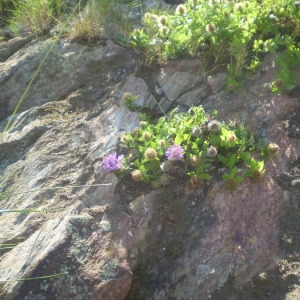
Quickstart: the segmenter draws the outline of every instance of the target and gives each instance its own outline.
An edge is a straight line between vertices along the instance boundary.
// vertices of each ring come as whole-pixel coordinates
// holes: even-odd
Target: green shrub
[[[268,154],[276,154],[279,150],[277,145],[271,143],[270,150],[262,143],[256,143],[250,133],[242,126],[235,126],[217,121],[216,113],[206,114],[202,107],[193,107],[186,113],[178,113],[174,111],[167,117],[161,117],[156,124],[146,121],[142,121],[140,127],[121,137],[121,149],[126,148],[127,158],[123,156],[111,155],[104,160],[104,170],[118,173],[131,172],[134,181],[141,181],[148,182],[156,187],[158,180],[162,186],[172,182],[174,176],[189,176],[193,185],[202,186],[204,181],[211,180],[216,173],[216,169],[222,169],[224,173],[222,177],[226,189],[235,190],[237,186],[245,177],[249,177],[256,182],[265,174],[263,158]],[[262,160],[254,159],[260,155]]]
[[[208,74],[215,70],[226,66],[229,74],[228,85],[229,89],[233,90],[239,85],[238,81],[244,72],[253,72],[258,65],[263,53],[278,52],[277,65],[279,69],[278,76],[284,83],[284,87],[290,88],[296,84],[296,80],[288,80],[287,77],[293,77],[289,67],[295,65],[299,66],[300,4],[292,0],[285,0],[278,2],[271,0],[263,1],[242,1],[238,3],[231,1],[190,0],[184,5],[180,5],[173,14],[164,15],[163,22],[161,22],[161,16],[146,13],[143,18],[143,27],[132,32],[132,45],[144,50],[150,62],[154,59],[162,61],[184,57],[198,57],[202,64],[203,73]],[[293,55],[289,56],[292,50]]]

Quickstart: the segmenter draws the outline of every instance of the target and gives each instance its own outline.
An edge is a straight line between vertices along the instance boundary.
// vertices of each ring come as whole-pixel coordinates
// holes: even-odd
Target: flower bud
[[[227,136],[227,141],[231,143],[235,143],[237,139],[236,135],[233,133],[229,133]]]
[[[278,153],[280,149],[278,145],[274,143],[270,143],[268,146],[268,153],[270,154],[274,154]]]
[[[159,18],[158,17],[156,14],[149,13],[146,13],[144,16],[144,17],[146,20],[155,21]]]
[[[252,174],[252,178],[254,182],[257,182],[261,180],[265,172],[263,171],[254,170]]]
[[[132,131],[131,133],[133,136],[137,133],[141,131],[141,128],[139,127],[135,127]]]
[[[142,180],[143,179],[143,175],[142,171],[138,170],[136,170],[131,173],[132,177],[132,179],[136,182],[138,182]]]
[[[165,25],[167,21],[167,17],[163,15],[161,16],[157,19],[157,22],[161,24],[161,25]]]
[[[161,147],[165,146],[166,142],[165,140],[159,140],[158,143],[159,146]]]
[[[207,25],[206,28],[206,32],[209,33],[213,33],[216,29],[216,28],[215,24],[211,23]]]
[[[210,158],[214,158],[217,154],[217,150],[214,146],[210,146],[207,150],[206,157]]]
[[[234,6],[237,11],[239,11],[243,10],[243,3],[239,2],[240,3],[236,3],[235,6]]]
[[[122,143],[126,143],[128,140],[128,136],[124,134],[125,135],[122,135],[120,140],[121,140]]]
[[[166,34],[167,32],[168,34],[169,28],[166,26],[162,26],[160,29],[162,33]]]
[[[145,155],[145,158],[151,161],[156,159],[157,155],[157,152],[152,148],[148,148],[145,152],[144,157]]]
[[[145,141],[147,141],[151,139],[151,133],[147,132],[143,132],[142,137]]]
[[[131,93],[127,92],[125,92],[122,97],[124,98],[122,99],[126,102],[130,102],[128,101],[132,100],[133,97]]]
[[[196,155],[192,155],[189,160],[190,165],[194,167],[198,166],[200,164],[201,160],[201,159],[200,157]]]
[[[196,128],[195,126],[192,130],[192,136],[197,137],[199,137],[201,134],[201,129],[198,125]]]
[[[221,125],[218,121],[214,120],[212,120],[208,125],[208,130],[214,132],[216,132],[220,130],[221,126]]]
[[[187,10],[186,6],[182,4],[181,4],[177,6],[175,13],[178,14],[184,14]]]

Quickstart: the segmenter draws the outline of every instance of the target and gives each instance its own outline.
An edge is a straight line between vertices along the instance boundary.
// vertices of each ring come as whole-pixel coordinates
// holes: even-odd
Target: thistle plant
[[[176,110],[172,111],[169,116],[162,117],[155,123],[143,120],[140,127],[122,136],[120,142],[125,153],[119,155],[115,153],[110,155],[103,160],[103,168],[108,171],[125,173],[129,171],[134,182],[147,182],[155,189],[169,185],[179,179],[184,180],[190,177],[190,182],[193,187],[202,188],[208,181],[219,175],[216,169],[222,169],[223,175],[224,187],[229,190],[235,190],[242,181],[248,177],[254,182],[258,182],[265,173],[263,158],[278,153],[279,149],[278,145],[271,143],[267,146],[263,142],[255,143],[254,136],[242,126],[233,126],[216,119],[217,112],[207,114],[201,106],[191,108],[188,112],[176,113]],[[254,158],[261,156],[260,161]]]

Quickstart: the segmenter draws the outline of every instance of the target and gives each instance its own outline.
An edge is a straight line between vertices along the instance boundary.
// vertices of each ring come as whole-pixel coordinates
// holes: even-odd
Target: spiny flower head
[[[236,3],[235,6],[234,6],[237,11],[239,11],[243,10],[243,3],[239,2],[240,3]]]
[[[211,23],[207,25],[206,26],[206,32],[209,33],[213,33],[216,29],[216,28],[215,24]]]
[[[151,139],[151,133],[147,132],[143,132],[142,137],[145,141],[147,141]]]
[[[270,143],[268,146],[268,150],[269,154],[274,154],[278,153],[280,149],[278,145],[274,143]]]
[[[157,155],[157,152],[152,148],[148,148],[145,152],[144,157],[145,155],[145,158],[151,161],[156,159]]]
[[[142,130],[141,129],[140,127],[135,127],[131,132],[132,135],[134,135]]]
[[[182,4],[181,4],[177,6],[175,13],[178,14],[184,14],[187,10],[186,6]]]
[[[166,34],[167,32],[168,34],[169,28],[166,26],[162,26],[160,29],[162,33]]]
[[[158,143],[159,146],[162,147],[166,144],[166,141],[164,140],[159,140]]]
[[[193,128],[192,131],[192,136],[197,137],[199,137],[201,133],[201,128],[198,126],[197,126]]]
[[[217,150],[214,146],[210,146],[207,150],[206,157],[210,158],[214,158],[217,154]]]
[[[138,182],[142,180],[143,179],[143,175],[142,171],[138,170],[136,170],[131,173],[132,177],[132,179],[136,182]]]
[[[197,155],[192,155],[189,160],[190,165],[194,167],[198,166],[200,164],[201,158]]]
[[[123,165],[124,155],[119,155],[118,157],[117,153],[113,153],[104,158],[103,163],[103,168],[104,170],[109,172],[112,171],[117,171],[122,169],[123,167]]]
[[[133,97],[131,93],[127,92],[125,92],[122,97],[123,97],[124,101],[128,102],[129,101],[133,99]]]
[[[183,148],[179,145],[171,145],[166,151],[166,156],[168,160],[180,160],[183,156],[184,152]]]
[[[149,13],[146,13],[144,16],[144,17],[146,20],[155,21],[159,18],[158,17],[156,14]]]
[[[211,120],[213,121],[209,122],[208,126],[208,130],[214,132],[216,132],[220,130],[221,126],[221,124],[216,120]]]
[[[233,143],[235,143],[237,139],[236,135],[233,133],[229,133],[227,136],[227,138],[228,142]]]
[[[165,25],[167,21],[167,17],[164,15],[160,16],[157,20],[157,22],[161,24],[161,25]]]

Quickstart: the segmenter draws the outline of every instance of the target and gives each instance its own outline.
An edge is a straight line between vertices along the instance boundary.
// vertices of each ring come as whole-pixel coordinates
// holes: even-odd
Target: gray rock
[[[194,75],[188,72],[175,72],[171,74],[166,74],[163,69],[162,71],[158,78],[157,77],[157,82],[163,91],[167,98],[171,101],[177,100],[180,96],[189,91],[197,86],[201,83],[203,79],[202,76],[198,75]]]
[[[24,99],[20,110],[24,111],[36,105],[41,105],[47,102],[61,100],[68,95],[83,88],[85,95],[85,101],[95,101],[100,100],[109,89],[110,85],[113,85],[121,81],[130,74],[135,72],[136,65],[135,61],[123,47],[111,42],[108,43],[107,47],[90,47],[77,44],[69,44],[65,42],[59,42],[49,54],[33,85]],[[0,79],[1,87],[0,106],[4,108],[8,114],[13,111],[20,99],[31,79],[53,42],[52,40],[47,40],[43,42],[36,41],[28,45],[17,52],[4,63],[0,65]]]
[[[25,37],[17,37],[6,42],[0,42],[0,62],[4,62],[6,60],[11,56],[17,51],[23,47],[28,43],[35,37],[31,36],[27,36]]]
[[[207,81],[211,89],[213,94],[214,94],[222,90],[225,86],[226,80],[228,76],[226,73],[217,73],[210,76],[208,76]]]
[[[137,107],[141,108],[142,107],[153,109],[156,104],[156,101],[154,97],[148,90],[148,86],[144,80],[135,76],[131,75],[132,76],[129,76],[123,81],[116,85],[116,86],[112,93],[112,96],[116,97],[121,103],[123,102],[123,98],[122,97],[124,93],[129,93],[134,97],[136,97],[134,103]]]
[[[190,107],[193,106],[197,106],[201,104],[202,100],[204,100],[210,93],[210,91],[207,85],[201,85],[201,86],[194,89],[184,94],[176,100],[181,105],[185,105]]]

